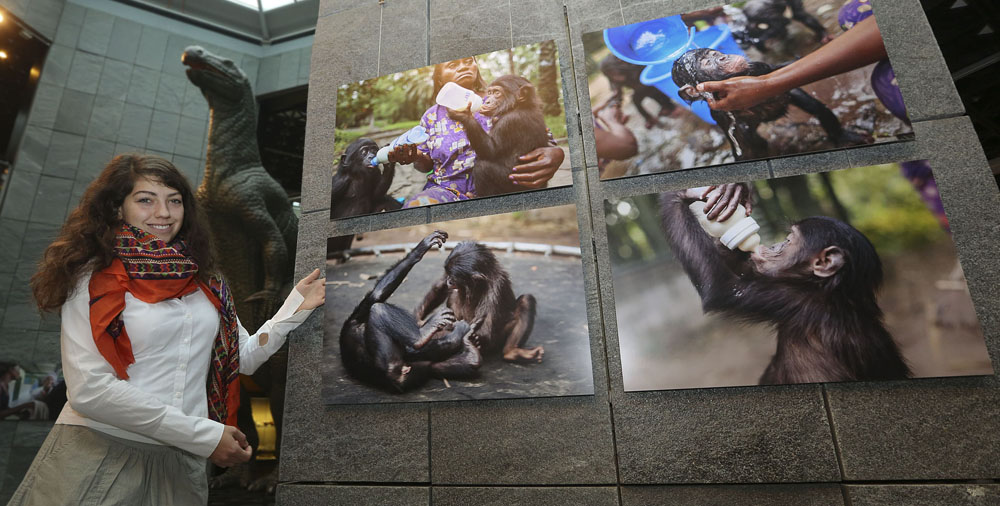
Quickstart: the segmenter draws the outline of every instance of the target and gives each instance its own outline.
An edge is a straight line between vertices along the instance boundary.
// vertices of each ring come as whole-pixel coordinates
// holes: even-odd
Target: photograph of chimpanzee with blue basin
[[[594,125],[594,138],[601,179],[677,170],[912,139],[913,133],[897,80],[887,54],[869,0],[749,0],[718,7],[664,17],[584,34],[583,39]]]
[[[624,388],[633,391],[772,384],[886,380],[994,374],[930,165],[923,160],[740,183],[724,184],[604,201]]]
[[[335,144],[336,159],[332,161],[331,219],[375,213],[572,184],[563,95],[556,44],[551,40],[440,63],[340,86],[337,93]]]
[[[372,232],[357,236],[348,248],[332,247],[328,250],[323,369],[323,399],[326,404],[347,404],[465,400],[589,395],[593,393],[591,355],[576,206],[567,205]]]

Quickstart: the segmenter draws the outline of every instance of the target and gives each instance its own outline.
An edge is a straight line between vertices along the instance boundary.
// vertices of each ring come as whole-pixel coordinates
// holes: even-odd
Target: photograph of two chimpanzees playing
[[[646,193],[641,189],[606,197],[602,185],[615,178],[652,180],[649,174],[702,168],[913,139],[914,135],[890,60],[812,75],[796,87],[770,85],[795,74],[807,63],[820,68],[851,40],[880,36],[868,0],[849,0],[839,9],[817,0],[782,2],[752,0],[582,34],[596,160],[571,160],[569,143],[579,117],[566,113],[566,102],[577,98],[561,72],[555,42],[543,41],[342,85],[337,93],[336,159],[332,161],[331,221],[390,212],[377,222],[407,224],[328,238],[322,398],[328,404],[443,401],[593,395],[591,334],[601,334],[601,305],[613,307],[625,391],[987,375],[993,372],[930,164],[918,159],[835,171],[813,166],[800,175],[743,181],[736,174],[694,187]],[[587,293],[602,293],[583,273],[597,264],[611,266],[597,275],[614,299],[588,305]],[[753,101],[737,102],[731,84],[745,79],[758,84]],[[597,248],[581,227],[605,231],[607,249]],[[410,208],[430,206],[417,220]]]

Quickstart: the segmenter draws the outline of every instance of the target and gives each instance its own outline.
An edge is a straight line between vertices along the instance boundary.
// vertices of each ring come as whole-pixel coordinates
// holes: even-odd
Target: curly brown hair
[[[157,156],[137,154],[125,154],[113,158],[99,175],[86,189],[78,205],[70,214],[57,237],[46,249],[31,282],[35,302],[41,311],[55,311],[63,305],[73,289],[79,274],[86,268],[93,272],[109,266],[114,257],[113,246],[114,238],[123,222],[120,211],[125,198],[133,191],[134,183],[141,178],[146,178],[180,192],[184,208],[184,220],[177,237],[186,240],[188,251],[199,267],[199,275],[204,279],[215,273],[215,259],[209,232],[191,186],[187,180],[170,161]]]

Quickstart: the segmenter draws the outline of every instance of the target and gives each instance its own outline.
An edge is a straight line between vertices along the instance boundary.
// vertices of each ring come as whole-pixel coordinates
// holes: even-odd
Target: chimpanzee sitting
[[[613,54],[609,54],[601,61],[600,69],[610,82],[613,95],[611,99],[621,103],[623,92],[623,87],[633,88],[632,102],[639,113],[646,121],[646,129],[652,128],[656,123],[656,118],[646,110],[642,103],[643,99],[648,97],[654,99],[660,106],[659,116],[663,116],[669,114],[675,110],[676,104],[664,93],[656,87],[642,84],[640,80],[640,74],[645,67],[626,62],[618,58]]]
[[[528,348],[524,347],[532,331],[536,314],[536,299],[530,294],[523,294],[515,299],[509,275],[486,246],[467,240],[457,245],[445,261],[443,277],[433,284],[421,303],[414,312],[418,320],[424,321],[442,303],[460,320],[482,322],[482,328],[475,331],[471,341],[486,354],[499,353],[507,362],[541,362],[544,352],[543,347],[539,346]]]
[[[449,110],[449,117],[461,123],[466,130],[470,144],[476,155],[476,161],[472,173],[477,196],[490,196],[523,190],[509,179],[510,169],[520,163],[518,157],[538,148],[549,145],[549,138],[539,99],[531,82],[519,76],[507,75],[498,78],[488,86],[480,113],[492,119],[491,131],[487,134],[473,116],[471,109],[461,110]]]
[[[791,8],[792,18],[804,24],[815,33],[816,42],[827,40],[827,33],[822,24],[805,10],[801,0],[750,0],[745,3],[742,10],[747,19],[745,30],[733,31],[734,38],[745,48],[753,46],[762,52],[767,51],[766,44],[771,38],[783,39],[787,37],[787,27],[790,21],[785,15],[786,8]]]
[[[721,312],[745,320],[772,323],[777,331],[777,351],[760,379],[760,384],[771,384],[907,378],[911,373],[890,334],[883,325],[876,294],[882,279],[882,266],[876,250],[864,235],[846,223],[827,217],[806,218],[793,225],[786,241],[769,247],[759,246],[752,254],[730,251],[704,232],[686,205],[705,198],[701,190],[684,190],[676,193],[665,193],[660,196],[663,224],[671,247],[701,297],[704,311]],[[708,219],[724,220],[732,216],[739,202],[751,209],[747,185],[725,185],[707,197]]]
[[[466,378],[477,375],[481,356],[478,349],[470,340],[483,321],[457,321],[452,311],[444,309],[430,316],[419,326],[414,316],[404,309],[385,302],[403,281],[409,272],[423,257],[430,248],[442,246],[448,235],[442,231],[435,231],[426,237],[412,250],[377,280],[375,286],[362,300],[342,326],[339,342],[342,362],[349,373],[356,378],[394,392],[404,392],[419,386],[430,376],[442,378]]]
[[[845,130],[834,113],[820,101],[798,87],[788,92],[775,96],[748,109],[732,111],[711,110],[712,117],[727,136],[736,160],[744,160],[764,158],[768,156],[768,143],[756,131],[760,124],[777,120],[787,114],[789,104],[793,105],[816,117],[832,142],[837,146],[842,146],[871,143],[870,137]],[[707,99],[696,91],[696,86],[702,82],[719,81],[738,76],[757,76],[767,74],[779,68],[763,62],[751,61],[740,55],[725,54],[712,49],[702,48],[688,51],[675,61],[672,70],[672,79],[680,87],[679,95],[689,103],[696,100]]]

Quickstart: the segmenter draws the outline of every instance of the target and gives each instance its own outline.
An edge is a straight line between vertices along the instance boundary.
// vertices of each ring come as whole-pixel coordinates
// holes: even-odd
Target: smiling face
[[[129,224],[152,234],[166,242],[170,242],[180,230],[184,220],[184,204],[180,191],[144,177],[135,181],[132,192],[126,197],[121,207],[123,220]]]
[[[441,71],[440,80],[441,83],[454,82],[467,89],[474,89],[479,79],[479,70],[475,59],[471,57],[455,60],[445,63]]]

